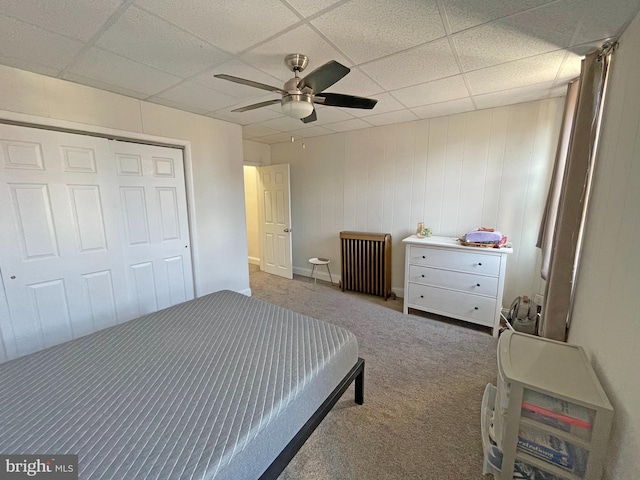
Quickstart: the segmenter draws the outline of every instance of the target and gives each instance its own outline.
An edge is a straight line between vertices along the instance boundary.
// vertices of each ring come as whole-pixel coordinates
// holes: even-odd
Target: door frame
[[[196,222],[194,217],[195,207],[195,197],[193,189],[193,168],[191,150],[191,145],[189,141],[137,132],[133,132],[94,125],[85,124],[64,120],[0,110],[0,123],[12,125],[58,131],[75,134],[91,136],[151,145],[182,149],[189,230],[193,282],[195,299],[201,296],[198,280],[200,276],[199,265]]]

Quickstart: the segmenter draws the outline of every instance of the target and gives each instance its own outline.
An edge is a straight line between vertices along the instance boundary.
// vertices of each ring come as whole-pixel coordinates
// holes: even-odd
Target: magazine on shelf
[[[567,480],[550,473],[545,472],[533,466],[520,461],[516,459],[514,466],[514,471],[513,480]]]
[[[579,405],[529,389],[525,389],[523,393],[522,410],[523,415],[546,417],[558,423],[558,428],[567,431],[571,431],[569,426],[573,426],[586,429],[591,429],[592,420],[589,409]]]
[[[572,447],[564,441],[552,435],[546,433],[521,430],[518,437],[518,447],[524,451],[534,456],[569,470],[573,471],[575,464],[575,455]]]

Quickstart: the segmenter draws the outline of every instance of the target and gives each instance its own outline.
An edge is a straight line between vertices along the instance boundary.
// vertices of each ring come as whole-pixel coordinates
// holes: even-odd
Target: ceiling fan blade
[[[258,103],[250,105],[232,110],[232,112],[243,112],[247,111],[252,110],[266,106],[282,102],[281,101],[280,99],[275,99],[275,100],[271,100]]]
[[[310,115],[306,117],[301,119],[304,124],[309,123],[317,120],[317,117],[315,107],[314,109]]]
[[[298,87],[301,91],[305,87],[311,88],[316,94],[331,86],[341,79],[350,72],[349,68],[335,61],[330,61],[319,67],[304,77],[299,83]]]
[[[378,100],[369,98],[349,95],[334,93],[322,93],[322,94],[314,96],[314,102],[327,106],[333,106],[350,108],[371,109],[376,105]]]
[[[223,74],[215,74],[214,77],[240,84],[257,88],[275,93],[283,94],[287,94],[287,92],[280,88],[271,86],[261,83],[229,75]]]

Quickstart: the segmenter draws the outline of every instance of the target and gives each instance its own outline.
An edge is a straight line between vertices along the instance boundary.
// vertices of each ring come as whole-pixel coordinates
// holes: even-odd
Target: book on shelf
[[[521,425],[519,432],[517,445],[520,450],[554,465],[561,467],[578,476],[582,477],[585,473],[589,455],[588,451],[545,431],[536,429],[530,426]]]
[[[589,409],[579,405],[529,389],[525,389],[523,393],[522,410],[522,414],[537,419],[541,416],[558,422],[557,428],[567,431],[571,430],[566,425],[573,426],[585,429],[591,429],[592,420]]]
[[[531,455],[572,471],[575,466],[575,456],[571,447],[564,441],[552,435],[545,433],[539,433],[532,431],[521,430],[518,437],[518,447]]]

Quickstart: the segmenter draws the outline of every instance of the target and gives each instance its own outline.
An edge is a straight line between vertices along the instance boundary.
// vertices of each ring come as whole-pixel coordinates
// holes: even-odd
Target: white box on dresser
[[[420,238],[413,235],[402,240],[406,244],[405,265],[404,308],[405,315],[412,308],[478,324],[492,327],[494,336],[498,336],[506,267],[507,255],[514,251],[510,248],[483,248],[463,246],[456,239],[436,236]]]

